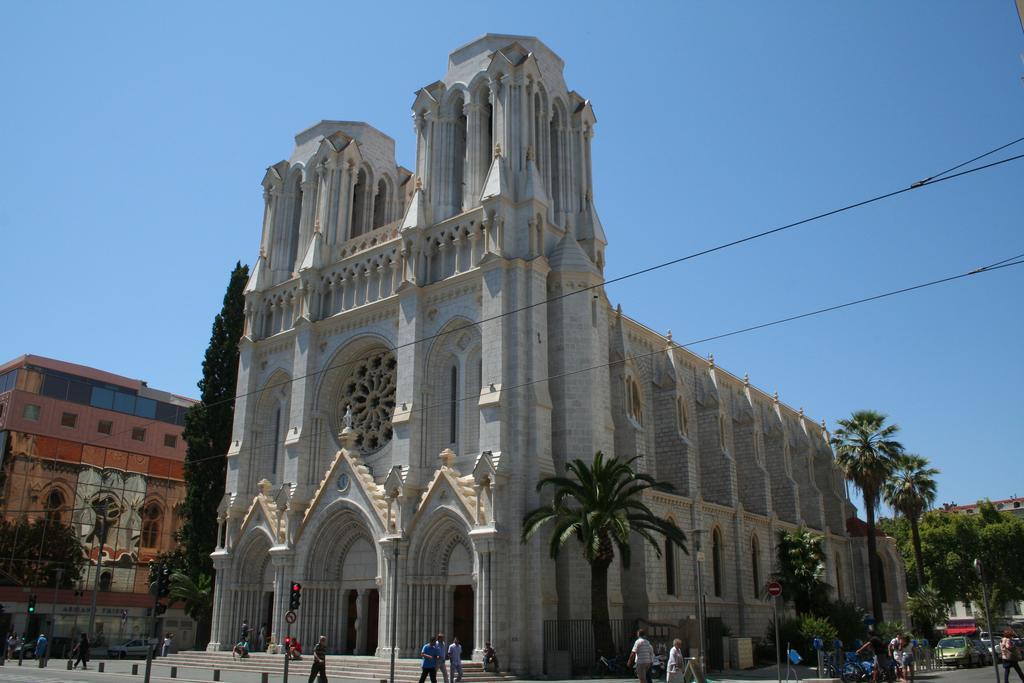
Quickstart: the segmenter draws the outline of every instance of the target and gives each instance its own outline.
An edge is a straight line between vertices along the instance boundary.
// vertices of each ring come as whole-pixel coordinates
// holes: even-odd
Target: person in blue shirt
[[[432,683],[437,683],[437,667],[442,653],[435,643],[436,636],[432,633],[428,638],[421,650],[422,669],[419,683],[424,683],[428,675]]]
[[[44,634],[40,634],[37,639],[36,643],[35,652],[39,668],[43,668],[46,665],[47,639]]]

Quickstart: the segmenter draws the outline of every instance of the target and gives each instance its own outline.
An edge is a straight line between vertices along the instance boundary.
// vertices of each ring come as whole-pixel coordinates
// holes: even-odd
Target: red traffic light
[[[301,584],[297,583],[298,582],[293,582],[291,585],[291,592],[293,593],[297,593],[301,591]]]

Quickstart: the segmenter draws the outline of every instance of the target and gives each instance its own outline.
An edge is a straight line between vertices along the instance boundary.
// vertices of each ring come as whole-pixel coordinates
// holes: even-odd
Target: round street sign
[[[288,624],[294,624],[296,620],[296,612],[289,610],[291,611],[286,612],[285,619]]]
[[[782,593],[782,585],[777,581],[772,581],[767,585],[767,589],[768,595],[774,597],[779,597]]]

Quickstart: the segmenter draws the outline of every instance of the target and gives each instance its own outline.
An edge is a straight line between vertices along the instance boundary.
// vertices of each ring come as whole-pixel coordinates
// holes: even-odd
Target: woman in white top
[[[672,647],[670,650],[666,670],[666,679],[667,683],[681,683],[684,678],[684,660],[682,652],[682,641],[678,638],[673,641]]]

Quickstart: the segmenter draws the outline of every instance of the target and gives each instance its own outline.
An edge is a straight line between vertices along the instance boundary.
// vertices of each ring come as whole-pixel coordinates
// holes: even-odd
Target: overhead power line
[[[499,319],[629,279],[792,229],[855,209],[879,202],[920,188],[937,184],[1020,160],[1024,154],[1013,156],[951,174],[952,171],[1020,142],[1023,138],[1019,138],[939,173],[907,186],[785,224],[755,233],[621,275],[599,283],[559,294],[551,297],[433,334],[425,336],[391,347],[389,351],[395,351],[427,342]],[[203,404],[208,408],[233,402],[238,399],[325,373],[331,370],[340,369],[359,362],[361,358],[356,358],[284,380],[270,383],[258,389],[237,394],[232,397]],[[130,428],[101,437],[97,441],[117,435],[128,434]],[[200,462],[211,458],[185,460],[186,464]],[[158,420],[150,420],[145,426],[155,424]]]

